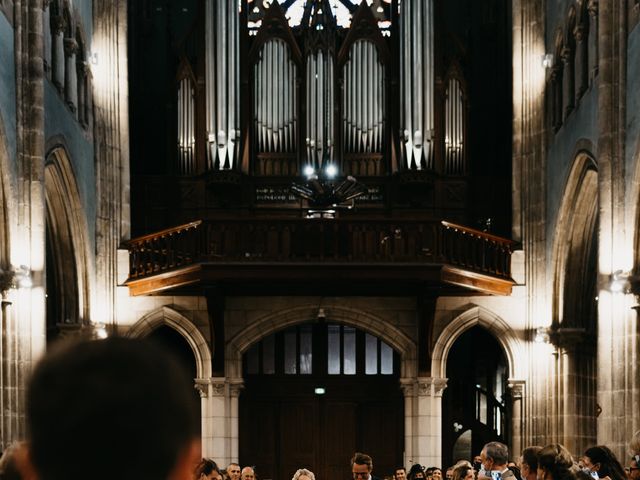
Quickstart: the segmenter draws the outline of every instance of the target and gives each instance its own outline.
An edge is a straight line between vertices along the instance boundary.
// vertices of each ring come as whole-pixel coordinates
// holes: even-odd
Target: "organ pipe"
[[[239,50],[239,9],[238,0],[206,0],[206,112],[208,169],[231,169],[235,167],[239,152]]]
[[[401,107],[402,135],[404,142],[405,168],[434,169],[434,67],[433,0],[404,0],[401,5],[400,16],[401,60],[401,93],[402,103]]]
[[[297,110],[295,92],[297,67],[291,58],[289,48],[282,39],[271,39],[262,46],[258,62],[254,66],[254,118],[258,152],[295,152],[295,114]]]
[[[320,49],[308,55],[306,71],[307,99],[306,136],[307,159],[316,169],[320,169],[326,161],[332,162],[334,158],[334,124],[333,115],[335,96],[333,85],[334,79],[333,63],[334,59],[331,52],[326,52]]]
[[[178,146],[179,168],[181,174],[187,175],[196,173],[195,164],[195,94],[193,82],[190,78],[186,77],[179,81],[178,90],[178,130]]]
[[[350,47],[350,57],[343,67],[344,90],[343,107],[343,117],[344,147],[346,152],[353,153],[362,153],[381,152],[384,120],[384,68],[378,57],[378,53],[374,44],[367,40],[358,40]]]
[[[452,175],[459,175],[464,173],[464,110],[463,95],[460,83],[456,78],[450,78],[447,88],[445,107],[445,173]]]

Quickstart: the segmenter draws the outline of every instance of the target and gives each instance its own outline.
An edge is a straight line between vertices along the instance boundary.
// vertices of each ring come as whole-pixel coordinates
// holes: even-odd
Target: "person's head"
[[[16,443],[13,443],[5,449],[0,458],[0,479],[5,480],[21,480],[22,476],[19,470],[17,456],[21,454],[22,447]]]
[[[538,479],[545,480],[564,480],[572,478],[573,458],[567,449],[563,446],[559,444],[550,444],[540,449],[537,455],[538,468],[537,475]]]
[[[640,464],[639,460],[635,454],[634,457],[630,460],[629,465],[625,470],[628,480],[640,480]]]
[[[158,346],[148,341],[120,338],[101,340],[62,345],[47,354],[36,367],[30,380],[26,397],[27,435],[30,462],[38,477],[49,480],[79,480],[91,476],[92,480],[190,479],[199,453],[192,383],[176,360]]]
[[[353,455],[350,462],[352,471],[353,478],[357,480],[366,480],[370,475],[373,469],[372,457],[363,453],[357,452]]]
[[[239,480],[241,476],[241,469],[239,464],[235,463],[230,463],[227,468],[227,476],[228,474],[230,480]]]
[[[538,461],[538,454],[542,447],[538,446],[532,446],[524,449],[522,452],[519,464],[521,475],[523,479],[533,480],[537,477]]]
[[[623,467],[617,459],[614,453],[606,446],[601,445],[589,448],[586,450],[582,458],[583,467],[590,472],[596,472],[600,478],[607,476],[614,480],[623,480],[626,478]]]
[[[480,455],[483,469],[487,472],[494,470],[505,470],[509,455],[508,449],[505,444],[498,442],[488,442],[483,448]]]
[[[474,470],[469,464],[464,464],[454,467],[453,471],[453,475],[452,480],[474,480],[475,476]]]
[[[631,456],[634,457],[637,455],[636,462],[640,462],[640,430],[639,430],[635,432],[630,441],[629,447]]]
[[[394,472],[394,479],[397,480],[406,480],[406,469],[403,467],[397,467]]]
[[[442,470],[438,467],[430,467],[429,470],[431,470],[431,475],[434,480],[442,480]]]
[[[409,480],[421,479],[425,479],[424,468],[422,465],[418,464],[414,464],[410,469],[407,476]]]
[[[203,458],[197,465],[194,471],[194,480],[223,480],[216,462],[212,460]]]
[[[452,480],[453,476],[453,467],[450,467],[446,469],[445,476],[446,480]]]
[[[315,480],[315,476],[314,473],[307,469],[302,468],[304,469],[298,469],[294,474],[292,478],[292,480]]]
[[[253,468],[254,467],[247,466],[241,469],[241,479],[244,480],[255,480],[255,472]]]

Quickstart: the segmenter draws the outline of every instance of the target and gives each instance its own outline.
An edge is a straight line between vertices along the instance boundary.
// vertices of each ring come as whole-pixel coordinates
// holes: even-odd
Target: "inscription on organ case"
[[[255,188],[255,196],[256,202],[265,203],[276,203],[289,202],[296,203],[297,201],[296,197],[291,192],[289,186],[260,186]]]

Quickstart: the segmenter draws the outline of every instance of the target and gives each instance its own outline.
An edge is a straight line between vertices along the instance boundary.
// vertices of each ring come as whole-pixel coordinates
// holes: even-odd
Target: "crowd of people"
[[[106,340],[71,344],[53,350],[36,366],[28,387],[26,400],[27,430],[25,442],[7,449],[0,460],[0,480],[83,480],[88,477],[99,480],[258,480],[254,467],[232,463],[222,469],[213,459],[199,459],[200,446],[190,382],[177,362],[157,345],[141,340],[111,338]],[[640,480],[640,431],[632,437],[626,469],[608,447],[601,445],[588,448],[577,460],[560,444],[526,447],[515,463],[511,458],[507,446],[499,442],[489,442],[473,460],[461,460],[445,470],[445,480]],[[414,463],[409,470],[399,467],[384,480],[443,480],[443,470],[438,467],[426,468]],[[373,459],[368,455],[356,452],[351,459],[352,480],[379,480],[373,473]],[[314,472],[301,467],[292,475],[292,480],[315,480]]]

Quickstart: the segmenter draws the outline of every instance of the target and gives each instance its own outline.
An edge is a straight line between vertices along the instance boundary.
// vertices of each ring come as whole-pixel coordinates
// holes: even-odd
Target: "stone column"
[[[510,390],[511,404],[510,410],[511,414],[511,439],[510,450],[511,458],[517,458],[525,447],[525,435],[523,422],[524,420],[524,407],[523,402],[525,386],[525,380],[509,379],[508,386]]]
[[[51,29],[50,6],[51,0],[43,0],[42,4],[43,12],[43,29],[44,51],[43,57],[44,67],[46,75],[50,76],[51,72],[51,53],[52,46]]]
[[[588,87],[588,53],[587,38],[585,38],[586,30],[585,25],[577,25],[574,31],[574,35],[576,48],[575,57],[575,103],[577,104],[579,100],[587,89]]]
[[[77,73],[77,116],[78,120],[83,126],[87,126],[87,78],[89,70],[88,63],[79,58],[76,65]]]
[[[598,0],[589,0],[588,6],[589,20],[588,60],[588,69],[589,79],[590,83],[594,79],[598,72],[599,55],[598,53],[599,49],[598,44],[599,27],[598,16]]]
[[[64,90],[65,98],[67,104],[73,112],[76,112],[77,106],[77,80],[76,59],[76,55],[78,51],[78,44],[74,38],[64,38],[65,62]]]
[[[573,53],[570,48],[565,46],[561,52],[561,56],[563,67],[563,109],[562,107],[563,117],[565,120],[574,108],[574,87],[575,83],[574,76]]]
[[[239,437],[238,432],[239,428],[238,401],[239,394],[244,385],[242,379],[228,379],[224,377],[213,377],[209,379],[196,379],[195,386],[200,393],[202,401],[202,428],[201,439],[203,456],[215,458],[221,465],[225,466],[232,461],[238,461]]]
[[[58,15],[51,18],[51,23],[52,35],[51,40],[52,44],[51,51],[51,57],[52,79],[53,83],[60,92],[63,92],[65,84],[64,74],[65,72],[65,63],[64,40],[65,21],[63,15]]]
[[[405,465],[412,463],[419,463],[425,465],[440,465],[442,461],[442,394],[446,386],[447,378],[419,377],[415,379],[401,379],[401,387],[405,396]]]
[[[563,88],[562,81],[562,63],[556,63],[553,67],[550,77],[551,87],[551,94],[552,126],[556,132],[562,125],[563,121],[562,106],[563,108],[562,92]]]

